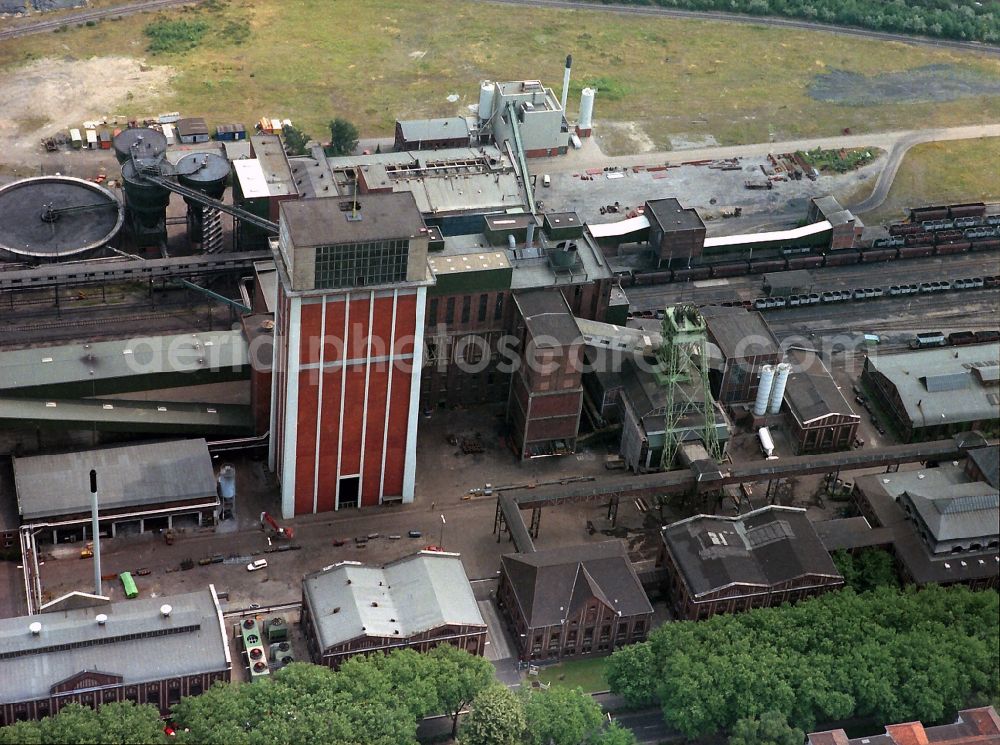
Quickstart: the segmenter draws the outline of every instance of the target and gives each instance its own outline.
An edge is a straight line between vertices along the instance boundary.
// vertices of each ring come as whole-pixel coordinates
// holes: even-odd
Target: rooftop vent
[[[160,612],[163,617],[169,617],[172,611],[172,606],[165,604],[160,607]]]
[[[37,622],[32,622],[29,626],[29,630],[31,634],[36,636],[41,634],[42,628],[42,623],[35,621]]]
[[[108,618],[106,614],[98,614],[95,618],[98,625],[105,625]]]
[[[339,607],[334,607],[332,612],[335,614],[340,612],[341,608],[338,606]]]
[[[372,601],[371,603],[371,607],[378,607],[378,602],[376,601]]]

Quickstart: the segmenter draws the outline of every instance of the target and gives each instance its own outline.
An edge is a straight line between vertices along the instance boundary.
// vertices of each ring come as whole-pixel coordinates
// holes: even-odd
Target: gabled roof
[[[405,639],[446,625],[477,626],[485,625],[458,554],[422,551],[383,567],[365,566],[353,561],[343,562],[306,576],[303,582],[304,593],[311,608],[321,648],[325,650],[361,637]]]
[[[698,515],[666,526],[662,531],[662,539],[684,578],[692,596],[696,598],[732,585],[741,585],[762,588],[778,585],[803,576],[821,576],[842,579],[830,556],[803,509],[778,506],[768,506],[737,517]]]
[[[539,628],[556,625],[568,618],[577,615],[581,607],[594,598],[614,611],[620,611],[623,616],[642,615],[653,611],[621,542],[608,541],[600,543],[558,548],[530,553],[510,554],[501,557],[502,568],[509,580],[529,628]]]
[[[946,495],[937,496],[924,494],[918,491],[908,490],[905,495],[919,514],[937,541],[948,541],[997,535],[1000,510],[1000,492],[983,481],[953,486]]]

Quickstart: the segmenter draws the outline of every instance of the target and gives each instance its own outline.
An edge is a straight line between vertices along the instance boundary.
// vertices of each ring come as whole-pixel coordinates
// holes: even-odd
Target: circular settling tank
[[[201,192],[215,199],[221,199],[225,191],[226,183],[230,173],[229,161],[220,155],[212,153],[191,153],[180,159],[175,167],[178,180],[181,184]]]
[[[95,183],[77,178],[60,176],[43,176],[17,181],[0,188],[0,258],[36,262],[80,258],[113,240],[122,226],[124,215],[122,205],[111,191]]]
[[[167,141],[162,132],[149,128],[139,127],[124,129],[114,138],[113,143],[116,159],[121,163],[131,159],[132,155],[143,160],[157,160],[167,151]]]

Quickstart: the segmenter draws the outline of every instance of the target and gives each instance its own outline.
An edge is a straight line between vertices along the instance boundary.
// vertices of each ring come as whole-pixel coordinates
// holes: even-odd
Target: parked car
[[[409,531],[408,532],[408,537],[411,538],[421,538],[423,533],[419,530],[411,530]]]
[[[251,572],[266,568],[268,567],[268,563],[266,559],[259,559],[252,562],[247,565],[247,570]]]

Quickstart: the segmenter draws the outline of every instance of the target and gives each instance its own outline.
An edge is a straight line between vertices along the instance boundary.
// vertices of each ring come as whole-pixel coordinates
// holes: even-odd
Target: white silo
[[[775,371],[774,366],[770,365],[762,365],[759,386],[753,409],[754,416],[763,416],[766,412],[774,381]]]
[[[791,365],[787,363],[780,363],[777,367],[777,373],[770,399],[769,414],[778,414],[780,410],[783,399],[785,389],[791,369]]]
[[[589,131],[592,127],[592,119],[594,100],[596,93],[596,89],[587,87],[582,90],[577,130]]]
[[[487,121],[492,117],[493,110],[494,88],[494,83],[490,80],[481,82],[478,112],[480,123]]]

